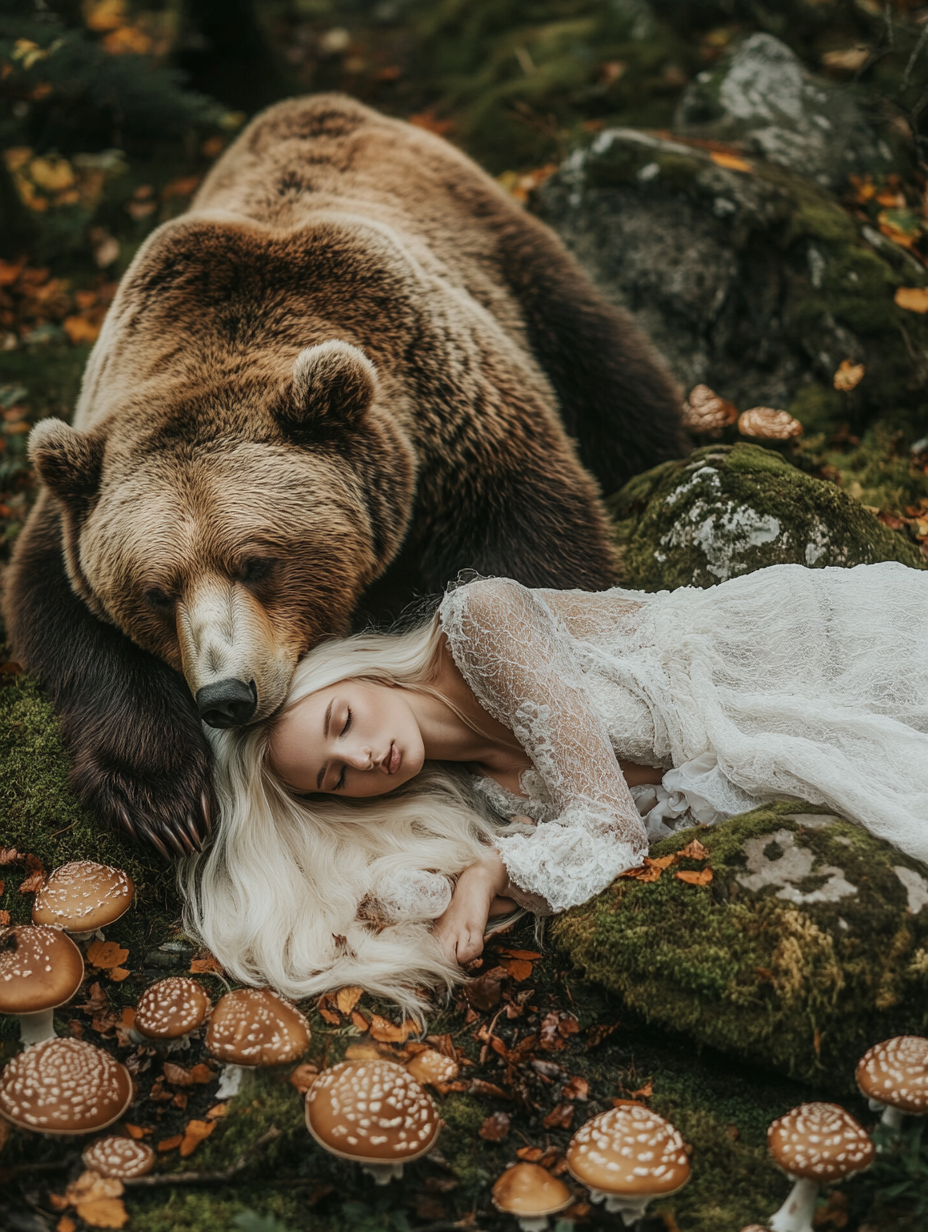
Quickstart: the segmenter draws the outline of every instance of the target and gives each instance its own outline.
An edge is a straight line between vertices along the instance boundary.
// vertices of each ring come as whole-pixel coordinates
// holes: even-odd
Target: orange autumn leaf
[[[229,1103],[221,1103],[212,1106],[206,1113],[207,1120],[215,1120],[226,1116],[229,1109]]]
[[[12,863],[16,863],[20,861],[22,857],[15,847],[8,848],[0,846],[0,866]]]
[[[707,868],[698,871],[676,871],[675,876],[678,879],[688,884],[700,886],[705,885],[713,880],[713,873],[711,869]]]
[[[677,859],[688,858],[699,860],[707,859],[711,853],[698,839],[694,839],[688,844],[675,854]]]
[[[928,312],[928,288],[918,288],[900,287],[895,291],[894,300],[897,306],[906,310],[922,314]]]
[[[93,322],[83,315],[71,315],[63,320],[62,326],[71,344],[88,343],[94,343],[100,334],[101,324]]]
[[[566,1102],[560,1103],[544,1118],[543,1123],[546,1128],[570,1128],[575,1112],[573,1104]]]
[[[675,861],[674,855],[653,859],[645,857],[641,866],[624,872],[619,876],[646,882],[653,882],[659,879],[663,871]]]
[[[129,1136],[137,1141],[154,1132],[149,1128],[143,1127],[130,1123],[124,1121],[124,1126]]]
[[[18,261],[12,262],[7,262],[0,259],[0,287],[11,285],[17,281],[26,263],[26,258],[22,257]]]
[[[67,1215],[62,1215],[56,1225],[56,1232],[76,1232],[77,1225],[73,1219]]]
[[[751,164],[742,158],[735,155],[720,151],[712,150],[708,153],[710,158],[715,164],[724,168],[744,172],[750,172],[752,169]]]
[[[417,1024],[408,1018],[399,1026],[395,1025],[379,1015],[373,1014],[370,1029],[371,1038],[380,1042],[405,1042],[409,1035],[417,1032]]]
[[[360,1011],[353,1011],[351,1015],[352,1022],[361,1033],[367,1032],[370,1027],[370,1023]]]
[[[216,958],[210,954],[205,955],[207,956],[197,957],[191,961],[189,969],[190,973],[195,974],[203,974],[214,973],[220,975],[224,975],[224,970]]]
[[[530,961],[536,960],[541,958],[542,954],[537,951],[514,949],[505,949],[501,948],[500,953],[509,957],[519,959]]]
[[[24,894],[37,892],[41,887],[44,881],[44,873],[41,868],[26,877],[21,883],[19,887],[20,893]]]
[[[11,917],[9,911],[0,908],[0,927],[9,926]]]
[[[184,1138],[184,1135],[178,1134],[163,1140],[158,1143],[156,1148],[159,1153],[163,1153],[171,1151],[180,1146]]]
[[[341,1014],[347,1016],[351,1014],[358,1002],[362,994],[363,990],[360,986],[351,986],[339,989],[335,995],[335,1000],[337,1007]]]
[[[185,1086],[210,1083],[216,1075],[204,1062],[189,1068],[167,1061],[163,1065],[163,1071],[165,1080],[175,1085]]]
[[[506,957],[501,959],[501,963],[512,976],[516,982],[521,982],[530,977],[533,971],[533,964],[529,961],[523,959]]]
[[[410,116],[408,123],[444,137],[454,128],[454,122],[450,120],[442,120],[437,117],[432,109]]]
[[[317,1079],[318,1075],[318,1070],[316,1066],[312,1064],[306,1063],[298,1066],[289,1076],[289,1081],[300,1094],[305,1094]]]
[[[537,1147],[523,1147],[516,1150],[516,1154],[519,1159],[529,1162],[535,1162],[542,1158],[543,1152],[541,1148]]]
[[[120,1021],[122,1026],[127,1029],[131,1029],[134,1025],[136,1013],[134,1007],[124,1007],[122,1011]]]
[[[129,1216],[121,1197],[97,1199],[77,1204],[76,1209],[78,1216],[92,1228],[123,1228],[128,1221]]]
[[[88,948],[86,952],[86,960],[90,965],[104,970],[120,966],[129,955],[128,949],[122,948],[116,942],[94,941]]]
[[[125,980],[131,973],[129,969],[119,966],[107,970],[107,978],[113,981],[118,982]]]
[[[631,1092],[632,1100],[647,1099],[651,1097],[653,1093],[653,1080],[649,1079],[643,1087],[635,1091]]]
[[[195,1119],[188,1122],[180,1147],[180,1157],[187,1157],[192,1154],[201,1141],[210,1136],[216,1127],[216,1120],[199,1120]]]
[[[846,358],[840,364],[833,377],[833,387],[840,392],[848,392],[854,389],[860,382],[867,371],[863,364],[856,364]]]

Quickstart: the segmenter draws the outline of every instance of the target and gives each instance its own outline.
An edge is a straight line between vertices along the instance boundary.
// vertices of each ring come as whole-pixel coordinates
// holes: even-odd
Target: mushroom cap
[[[155,1151],[145,1143],[126,1137],[108,1135],[94,1141],[81,1153],[85,1168],[96,1172],[103,1177],[122,1179],[146,1175],[153,1170],[156,1160]]]
[[[305,1112],[307,1128],[317,1142],[332,1154],[358,1162],[371,1164],[408,1162],[430,1151],[439,1132],[440,1120],[431,1098],[400,1064],[384,1060],[358,1062],[343,1062],[323,1072],[307,1093]]]
[[[593,1117],[577,1130],[569,1145],[566,1158],[569,1170],[578,1181],[610,1195],[634,1197],[653,1196],[675,1193],[689,1179],[690,1167],[681,1135],[669,1122],[642,1105],[624,1104]]]
[[[78,990],[84,976],[84,961],[79,949],[66,934],[57,929],[44,926],[17,925],[0,931],[0,1013],[13,1014],[36,1013],[55,1008],[68,1002]]]
[[[33,923],[53,926],[74,932],[91,932],[112,923],[123,915],[131,903],[134,892],[133,882],[123,870],[89,861],[74,861],[53,870],[35,896],[32,913]]]
[[[460,1072],[458,1063],[454,1060],[435,1050],[430,1048],[417,1053],[407,1062],[405,1067],[408,1073],[419,1083],[446,1083],[454,1080]]]
[[[787,412],[767,407],[754,407],[742,413],[738,419],[738,431],[743,435],[752,436],[763,439],[787,439],[800,435],[803,430],[802,424]]]
[[[697,432],[703,432],[721,428],[735,422],[738,416],[735,405],[723,398],[705,384],[699,384],[692,389],[682,408],[682,419],[685,426]]]
[[[310,1041],[310,1029],[306,1019],[293,1003],[269,989],[240,989],[224,994],[214,1007],[206,1037],[206,1045],[211,1054],[224,1062],[245,1066],[277,1065],[298,1059],[306,1050]]]
[[[202,1024],[208,1012],[211,1002],[208,994],[196,981],[188,977],[168,977],[149,986],[142,994],[136,1006],[134,1026],[142,1035],[155,1039],[174,1039],[185,1035]]]
[[[841,1107],[832,1103],[813,1102],[801,1105],[774,1121],[768,1129],[768,1144],[776,1164],[792,1177],[823,1183],[836,1182],[853,1173],[867,1168],[874,1159],[875,1148],[862,1126]]]
[[[57,1037],[37,1044],[14,1056],[0,1075],[0,1114],[15,1125],[28,1130],[59,1134],[86,1134],[105,1128],[123,1115],[133,1097],[133,1085],[129,1072],[107,1052],[79,1039]]]
[[[522,1162],[508,1168],[496,1182],[492,1190],[492,1199],[495,1207],[500,1211],[527,1218],[546,1216],[563,1210],[573,1200],[570,1191],[564,1183],[537,1164]]]
[[[869,1098],[912,1115],[928,1114],[928,1038],[916,1036],[899,1036],[875,1045],[867,1051],[857,1066],[856,1079],[861,1092]]]

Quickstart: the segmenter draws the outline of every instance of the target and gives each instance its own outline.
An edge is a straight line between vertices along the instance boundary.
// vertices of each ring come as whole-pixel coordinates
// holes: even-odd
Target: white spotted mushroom
[[[812,1221],[820,1183],[835,1184],[870,1166],[875,1155],[874,1146],[862,1126],[839,1105],[821,1102],[814,1102],[801,1105],[774,1121],[768,1131],[768,1144],[774,1161],[795,1183],[785,1202],[769,1221],[768,1225],[772,1232],[813,1232]]]
[[[196,981],[188,977],[176,976],[163,979],[149,986],[142,994],[136,1006],[134,1023],[129,1033],[133,1042],[151,1045],[171,1051],[188,1045],[190,1034],[201,1026],[208,1016],[212,1004],[209,995]]]
[[[801,435],[804,426],[786,411],[765,407],[754,407],[742,413],[738,419],[738,430],[741,435],[770,440],[785,440]]]
[[[572,1202],[572,1195],[565,1184],[542,1167],[536,1164],[523,1162],[508,1168],[493,1186],[492,1195],[493,1206],[498,1210],[515,1216],[522,1232],[545,1232],[549,1226],[548,1217],[565,1209]]]
[[[29,1046],[55,1037],[52,1011],[68,1002],[77,992],[84,976],[84,961],[79,949],[69,937],[57,929],[41,926],[17,925],[0,930],[0,1013],[18,1016],[22,1041]]]
[[[12,1058],[0,1074],[0,1115],[18,1127],[36,1132],[52,1134],[88,1134],[106,1128],[123,1115],[133,1098],[133,1084],[128,1070],[105,1051],[79,1039],[55,1037],[37,1044]]]
[[[75,861],[59,867],[51,872],[35,895],[32,913],[33,923],[56,927],[64,930],[77,940],[84,940],[96,933],[102,940],[102,929],[116,921],[129,909],[134,893],[133,882],[123,870],[89,861]]]
[[[114,1135],[108,1135],[94,1141],[82,1153],[82,1160],[85,1168],[105,1178],[128,1179],[146,1175],[153,1170],[156,1160],[155,1151],[146,1144],[131,1138]]]
[[[310,1042],[310,1029],[305,1017],[292,1002],[269,989],[240,989],[227,993],[219,999],[213,1010],[206,1036],[206,1047],[212,1055],[224,1063],[216,1098],[226,1098],[238,1093],[245,1070],[288,1063],[297,1060],[306,1050]]]
[[[882,1110],[881,1122],[890,1129],[899,1130],[903,1115],[928,1115],[928,1038],[916,1036],[899,1036],[875,1045],[868,1050],[857,1066],[856,1081],[863,1095],[868,1098],[871,1110]]]
[[[566,1159],[570,1173],[588,1188],[592,1202],[604,1202],[606,1211],[620,1213],[625,1223],[641,1218],[649,1201],[676,1193],[689,1179],[690,1167],[683,1138],[671,1123],[642,1105],[627,1102],[594,1117],[579,1128],[569,1144]]]
[[[330,1154],[359,1163],[380,1185],[402,1176],[403,1166],[431,1151],[437,1138],[441,1123],[432,1099],[401,1065],[384,1059],[358,1062],[343,1062],[324,1071],[307,1092],[305,1109],[306,1125],[313,1138]]]

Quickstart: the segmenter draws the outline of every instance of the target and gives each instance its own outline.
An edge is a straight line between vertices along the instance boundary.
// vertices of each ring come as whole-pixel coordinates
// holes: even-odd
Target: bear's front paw
[[[211,832],[212,800],[208,767],[205,758],[196,758],[195,763],[156,780],[131,777],[124,772],[107,771],[100,768],[75,768],[75,786],[86,805],[112,827],[125,830],[136,840],[149,843],[167,860],[173,855],[184,856],[202,848],[203,839]]]

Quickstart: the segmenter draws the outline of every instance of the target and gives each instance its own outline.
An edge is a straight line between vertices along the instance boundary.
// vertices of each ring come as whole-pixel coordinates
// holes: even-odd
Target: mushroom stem
[[[20,1026],[21,1041],[27,1046],[36,1044],[56,1037],[53,1021],[53,1010],[50,1008],[36,1013],[18,1015]]]
[[[219,1085],[214,1096],[218,1099],[225,1099],[238,1094],[247,1068],[236,1064],[226,1063],[221,1070]]]
[[[817,1182],[801,1178],[796,1180],[792,1190],[784,1203],[769,1221],[770,1232],[813,1232],[812,1217],[814,1213],[819,1187]]]
[[[611,1213],[619,1213],[623,1222],[627,1225],[635,1222],[643,1217],[645,1210],[653,1195],[646,1195],[638,1198],[609,1194],[601,1190],[589,1187],[590,1200],[595,1203],[604,1202],[606,1210]]]
[[[881,1120],[881,1124],[893,1131],[897,1132],[901,1129],[902,1125],[903,1112],[898,1108],[887,1104],[883,1109]]]
[[[549,1222],[547,1216],[540,1216],[538,1217],[523,1217],[518,1219],[518,1225],[522,1232],[546,1232],[549,1228]]]
[[[403,1164],[398,1162],[390,1162],[381,1164],[368,1163],[362,1166],[362,1170],[370,1175],[377,1185],[385,1185],[394,1179],[401,1179],[403,1172]]]

